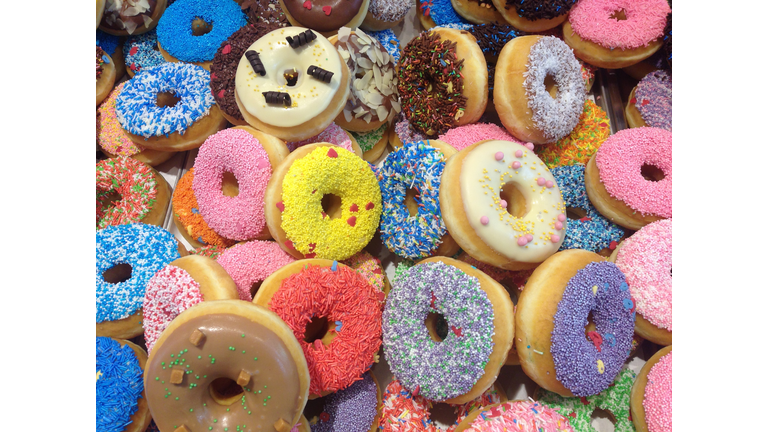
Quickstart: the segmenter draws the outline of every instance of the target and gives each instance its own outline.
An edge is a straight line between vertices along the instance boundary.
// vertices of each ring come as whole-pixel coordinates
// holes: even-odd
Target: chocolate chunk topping
[[[287,93],[270,91],[268,92],[262,92],[268,104],[281,104],[285,106],[291,106],[292,102],[289,94]]]
[[[576,0],[507,0],[505,9],[515,8],[519,16],[532,21],[543,19],[552,19],[565,14],[569,12],[571,8],[576,2]]]
[[[334,72],[331,72],[314,65],[310,65],[306,73],[317,79],[326,83],[330,83]]]

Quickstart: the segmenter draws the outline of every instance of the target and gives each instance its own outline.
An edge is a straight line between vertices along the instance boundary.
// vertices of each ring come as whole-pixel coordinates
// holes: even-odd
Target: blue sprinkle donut
[[[210,89],[210,73],[201,67],[183,63],[164,63],[158,66],[148,69],[126,82],[116,102],[116,113],[121,126],[130,133],[148,138],[155,136],[166,136],[175,132],[182,134],[194,123],[208,114],[215,101]],[[157,94],[163,92],[174,93],[180,100],[176,105],[162,108],[157,106]]]
[[[608,388],[619,373],[631,350],[635,318],[634,303],[631,299],[624,274],[612,262],[593,262],[588,264],[569,280],[555,313],[551,349],[557,379],[576,396],[588,396],[596,394]],[[596,331],[588,333],[586,339],[584,331],[590,312],[593,314]]]
[[[139,410],[138,399],[142,397],[143,387],[143,372],[136,354],[129,344],[121,345],[118,341],[108,337],[96,337],[96,430],[100,432],[123,432],[133,421],[132,416]],[[147,410],[146,404],[142,410]]]
[[[109,54],[111,57],[119,45],[120,41],[118,36],[111,35],[102,31],[97,29],[96,32],[96,45],[100,47],[108,54]]]
[[[420,13],[425,16],[432,19],[437,26],[444,26],[447,24],[465,24],[472,25],[469,21],[457,14],[452,5],[450,0],[422,0],[420,4],[421,8]]]
[[[393,29],[387,29],[380,31],[375,31],[367,32],[368,35],[374,38],[379,41],[386,51],[394,57],[394,61],[398,63],[400,56],[400,44],[399,40],[392,30]]]
[[[170,55],[183,62],[203,62],[212,61],[217,50],[234,32],[247,23],[246,16],[242,11],[239,4],[231,0],[178,0],[168,7],[160,19],[157,26],[157,35],[160,46]],[[200,36],[194,36],[192,32],[192,23],[197,17],[213,26],[210,32]]]
[[[128,37],[123,48],[123,52],[125,57],[125,63],[128,69],[134,74],[146,68],[159,65],[167,62],[157,48],[157,37],[156,28],[146,33],[140,35]]]
[[[623,229],[600,214],[590,201],[586,193],[585,180],[584,175],[585,167],[582,163],[576,165],[556,167],[550,170],[561,192],[566,207],[583,209],[587,214],[581,219],[568,221],[568,229],[563,243],[559,250],[574,249],[582,249],[594,252],[598,252],[605,248],[610,247],[613,242],[619,242],[624,234]]]
[[[156,272],[175,259],[180,258],[177,241],[173,234],[157,226],[137,223],[107,227],[96,232],[96,304],[97,308],[96,323],[114,321],[126,318],[136,313],[142,306],[146,286],[149,280]],[[132,267],[130,279],[117,283],[108,283],[102,273],[119,264],[128,264]]]
[[[377,172],[382,196],[381,239],[388,249],[399,256],[412,259],[428,257],[438,248],[447,230],[441,214],[439,199],[440,179],[445,167],[445,158],[442,152],[422,140],[407,144],[386,156],[382,166]],[[414,189],[418,192],[419,214],[411,217],[405,203],[407,189]]]

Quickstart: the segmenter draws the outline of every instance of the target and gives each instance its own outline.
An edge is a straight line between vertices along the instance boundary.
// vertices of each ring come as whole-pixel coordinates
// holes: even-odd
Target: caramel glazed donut
[[[342,111],[350,95],[349,85],[350,75],[348,67],[336,49],[326,38],[314,31],[299,27],[287,27],[272,31],[259,39],[247,49],[238,66],[235,81],[235,100],[246,122],[257,129],[290,142],[299,141],[315,136],[324,130]]]

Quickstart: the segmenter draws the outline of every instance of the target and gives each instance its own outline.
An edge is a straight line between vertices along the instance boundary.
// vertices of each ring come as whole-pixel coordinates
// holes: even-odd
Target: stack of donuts
[[[608,411],[616,431],[672,431],[672,245],[671,4],[664,0],[418,0],[205,0],[98,0],[97,5],[96,318],[97,431],[228,432],[502,431],[603,431],[606,424],[592,422],[596,410]],[[622,80],[624,112],[605,112],[606,100],[594,88],[612,85],[604,68]]]

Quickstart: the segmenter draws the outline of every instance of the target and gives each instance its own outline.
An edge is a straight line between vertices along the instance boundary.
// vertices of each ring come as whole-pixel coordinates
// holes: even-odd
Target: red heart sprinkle
[[[641,106],[644,106],[649,104],[650,102],[650,101],[646,99],[642,101]]]
[[[310,253],[311,252],[315,249],[316,245],[315,243],[312,243],[308,245],[309,249]]]
[[[307,253],[309,254],[305,254],[305,258],[309,259],[314,258],[315,258],[316,254],[317,253]]]
[[[316,193],[317,189],[316,189],[312,191],[312,194]]]
[[[332,158],[336,158],[338,157],[338,153],[332,148],[330,148],[327,154],[327,156]]]
[[[462,333],[461,328],[456,328],[455,326],[451,326],[451,330],[455,333],[457,337],[462,337]]]
[[[359,210],[357,204],[353,204],[350,208],[350,211],[353,212],[357,212]]]
[[[320,414],[319,418],[323,421],[328,421],[329,419],[330,418],[328,413],[324,412]]]
[[[311,10],[312,4],[311,5],[311,0],[307,0],[303,3],[303,7],[304,7]]]
[[[630,101],[631,104],[635,104],[637,100],[637,99],[633,97]]]
[[[385,297],[385,294],[382,292],[377,292],[377,299],[380,301],[384,301]]]
[[[276,203],[276,207],[281,211],[279,212],[283,212],[285,207],[284,208],[284,204],[281,200],[280,202]]]
[[[290,249],[294,249],[293,242],[289,240],[287,240],[283,243]]]
[[[418,384],[414,390],[413,389],[412,395],[417,397],[420,391],[420,387]]]
[[[354,227],[356,223],[356,218],[357,217],[353,216],[348,219],[347,218],[347,222],[350,226]]]
[[[435,293],[431,293],[431,297],[430,306],[432,309],[436,309],[435,303],[436,299],[436,298],[434,294]]]
[[[322,218],[328,217],[326,216],[328,215],[324,212],[321,212]]]
[[[210,79],[212,80],[216,79],[217,76],[216,75],[214,71],[213,73],[211,73]]]
[[[231,51],[231,46],[232,45],[228,44],[227,45],[226,44],[222,50],[222,54],[229,54]]]
[[[374,204],[372,202],[368,202],[366,206],[366,210],[372,210],[374,208]]]
[[[583,395],[581,398],[580,396],[580,401],[585,405],[589,405],[589,403],[585,397]]]
[[[138,52],[138,48],[135,46],[131,48],[129,52],[129,55],[134,55]]]
[[[137,69],[137,65],[136,67],[135,63],[131,63],[130,68],[131,70],[136,71]]]
[[[618,243],[616,241],[612,241],[609,246],[609,249],[613,250],[617,247]]]
[[[222,89],[218,94],[219,99],[220,98],[223,98],[225,93],[225,90]]]
[[[331,14],[332,7],[330,6],[323,6],[322,9],[324,13],[328,16]]]
[[[373,270],[374,275],[375,274],[381,274],[382,272],[382,270],[378,267]]]
[[[574,412],[571,413],[567,415],[570,417],[575,418],[577,417],[577,414]]]

